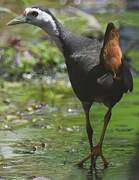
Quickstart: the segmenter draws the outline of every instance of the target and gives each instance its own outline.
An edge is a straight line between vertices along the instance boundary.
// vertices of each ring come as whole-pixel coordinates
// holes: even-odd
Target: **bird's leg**
[[[109,108],[104,118],[104,123],[102,131],[99,142],[95,147],[97,151],[96,153],[97,155],[96,154],[97,157],[100,156],[104,164],[104,167],[107,167],[108,165],[108,163],[103,155],[102,150],[102,146],[105,134],[109,121],[111,117],[111,108]],[[92,156],[93,154],[94,149],[92,152]]]
[[[110,107],[105,115],[104,119],[104,123],[102,131],[99,142],[98,144],[102,147],[103,142],[105,134],[109,121],[111,117],[111,109]]]
[[[83,108],[85,113],[86,119],[86,129],[87,133],[90,146],[90,150],[92,150],[93,145],[92,138],[93,134],[93,130],[91,126],[89,115],[89,112],[92,104],[88,103],[81,103],[83,104]]]
[[[108,163],[103,155],[102,150],[102,146],[105,134],[109,121],[111,117],[111,108],[109,108],[104,118],[104,124],[100,138],[99,143],[95,146],[93,147],[92,151],[89,155],[79,162],[79,164],[82,164],[86,161],[91,157],[94,161],[93,162],[94,167],[96,163],[96,161],[98,156],[100,156],[104,164],[104,167],[107,167],[108,165]]]
[[[93,146],[92,135],[93,137],[93,131],[90,121],[89,114],[92,103],[83,102],[82,105],[85,113],[86,121],[86,130],[89,142],[90,148],[90,152],[92,152]],[[93,161],[93,156],[91,159],[91,165]],[[84,164],[79,163],[81,164],[77,164],[81,166]]]

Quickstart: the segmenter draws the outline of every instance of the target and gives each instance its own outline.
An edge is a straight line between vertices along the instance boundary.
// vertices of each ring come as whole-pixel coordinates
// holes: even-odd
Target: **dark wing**
[[[128,65],[126,62],[123,62],[122,73],[124,88],[125,92],[130,91],[130,93],[133,89],[133,78]]]
[[[107,72],[106,71],[101,65],[100,62],[100,53],[102,45],[99,41],[95,40],[92,40],[92,44],[91,44],[84,49],[84,47],[81,52],[80,50],[80,54],[81,56],[82,54],[82,59],[80,56],[79,61],[81,63],[79,63],[86,72],[88,73],[91,71],[95,73],[91,74],[96,78],[98,84],[102,86],[104,89],[108,88],[112,86],[114,81],[112,76],[111,73]],[[121,71],[121,75],[123,82],[124,83],[120,85],[123,85],[123,91],[126,92],[130,91],[130,93],[133,89],[133,78],[129,67],[127,63],[123,60],[122,68]],[[85,54],[85,57],[83,57],[84,56]]]
[[[100,49],[97,48],[97,47],[90,49],[89,48],[91,47],[86,47],[88,48],[83,48],[79,51],[74,52],[70,57],[78,67],[79,68],[86,74],[87,73],[91,70],[97,65],[99,64],[99,57]]]
[[[87,73],[92,77],[92,81],[94,79],[98,85],[101,85],[101,87],[106,89],[111,87],[112,86],[114,81],[112,76],[111,73],[107,72],[104,68],[100,62],[100,54],[102,45],[103,44],[98,41],[99,40],[93,39],[92,38],[92,42],[88,45],[90,46],[86,46],[86,48],[81,51],[80,54],[82,54],[82,56],[86,54],[86,56],[85,58],[81,58],[81,56],[79,60],[78,60],[80,63],[82,67],[86,72]]]
[[[132,75],[130,71],[130,69],[127,63],[123,61],[123,64],[121,69],[119,73],[119,76],[122,80],[122,84],[120,85],[124,87],[122,88],[124,92],[128,92],[129,91],[131,92],[133,89],[133,79]],[[112,85],[114,81],[120,81],[118,80],[113,80],[113,78],[111,74],[112,73],[107,72],[103,72],[105,73],[97,79],[97,83],[101,85],[102,87],[107,88],[111,87],[111,85]]]
[[[74,60],[72,61],[75,61],[85,73],[89,72],[91,69],[100,63],[100,57],[99,59],[100,52],[102,45],[99,41],[95,39],[91,39],[84,37],[81,36],[80,38],[75,37],[73,41],[72,40],[72,45],[71,49],[73,49],[72,53],[70,58]],[[71,43],[68,43],[68,49],[70,48],[69,45]],[[75,44],[74,42],[75,39]]]
[[[113,79],[111,74],[106,72],[106,71],[102,65],[100,63],[100,53],[102,45],[99,41],[95,39],[91,39],[83,37],[81,37],[78,39],[77,35],[72,42],[72,46],[70,48],[69,44],[71,43],[68,43],[68,49],[72,50],[73,47],[73,53],[71,53],[70,58],[70,62],[73,62],[72,69],[71,67],[73,73],[70,73],[70,75],[74,74],[73,75],[72,79],[76,79],[79,74],[78,80],[79,78],[81,82],[83,78],[84,79],[85,79],[91,76],[93,85],[92,86],[97,83],[100,85],[102,86],[100,87],[109,88],[113,83]],[[91,79],[89,80],[90,84],[91,84]],[[75,39],[75,44],[74,42]],[[76,52],[75,50],[76,48]],[[75,67],[75,71],[74,69]]]

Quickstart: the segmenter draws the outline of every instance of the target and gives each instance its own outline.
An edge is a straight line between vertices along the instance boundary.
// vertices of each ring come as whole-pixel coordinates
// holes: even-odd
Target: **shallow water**
[[[4,87],[0,91],[3,95],[1,102],[4,102],[1,106],[1,114],[0,118],[1,122],[0,141],[0,176],[4,179],[33,179],[33,178],[61,180],[80,179],[92,179],[96,180],[104,179],[125,180],[130,177],[131,161],[135,153],[136,133],[138,129],[138,121],[136,97],[139,95],[135,88],[134,94],[126,96],[114,109],[112,118],[105,139],[103,149],[106,157],[110,163],[108,169],[103,169],[102,162],[98,160],[96,171],[90,172],[89,166],[89,162],[86,163],[83,169],[80,169],[75,166],[75,163],[86,155],[89,151],[89,147],[85,130],[85,123],[83,113],[79,102],[72,93],[71,88],[65,84],[64,85],[63,80],[52,84],[50,89],[46,84],[44,87],[43,92],[46,96],[44,101],[40,103],[40,88],[38,82],[9,83],[5,83]],[[91,112],[91,119],[93,114],[94,116],[93,126],[95,131],[94,140],[95,144],[97,141],[102,127],[103,121],[101,120],[106,109],[104,106],[95,104]],[[9,98],[10,103],[7,103],[3,100]],[[52,92],[53,96],[49,96]]]

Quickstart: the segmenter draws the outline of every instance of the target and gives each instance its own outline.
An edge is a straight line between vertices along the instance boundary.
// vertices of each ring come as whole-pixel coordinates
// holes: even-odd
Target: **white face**
[[[23,14],[26,18],[26,22],[40,27],[46,30],[47,31],[49,32],[47,33],[56,33],[56,34],[58,33],[56,24],[54,20],[51,15],[44,11],[39,9],[40,8],[26,8]]]

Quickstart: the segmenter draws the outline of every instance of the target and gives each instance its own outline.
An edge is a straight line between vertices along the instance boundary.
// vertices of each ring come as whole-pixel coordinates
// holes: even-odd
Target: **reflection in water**
[[[94,170],[91,166],[89,173],[87,174],[87,178],[85,179],[89,180],[93,179],[94,180],[102,180],[103,176],[104,178],[104,171],[105,173],[106,169],[99,169],[99,170],[95,168]]]
[[[72,180],[76,179],[79,180],[77,179],[82,180],[102,180],[104,176],[104,173],[108,170],[106,169],[96,169],[90,168],[90,170],[86,168],[82,168],[74,167],[70,173],[71,174],[64,178],[64,179],[68,180],[72,179]]]

